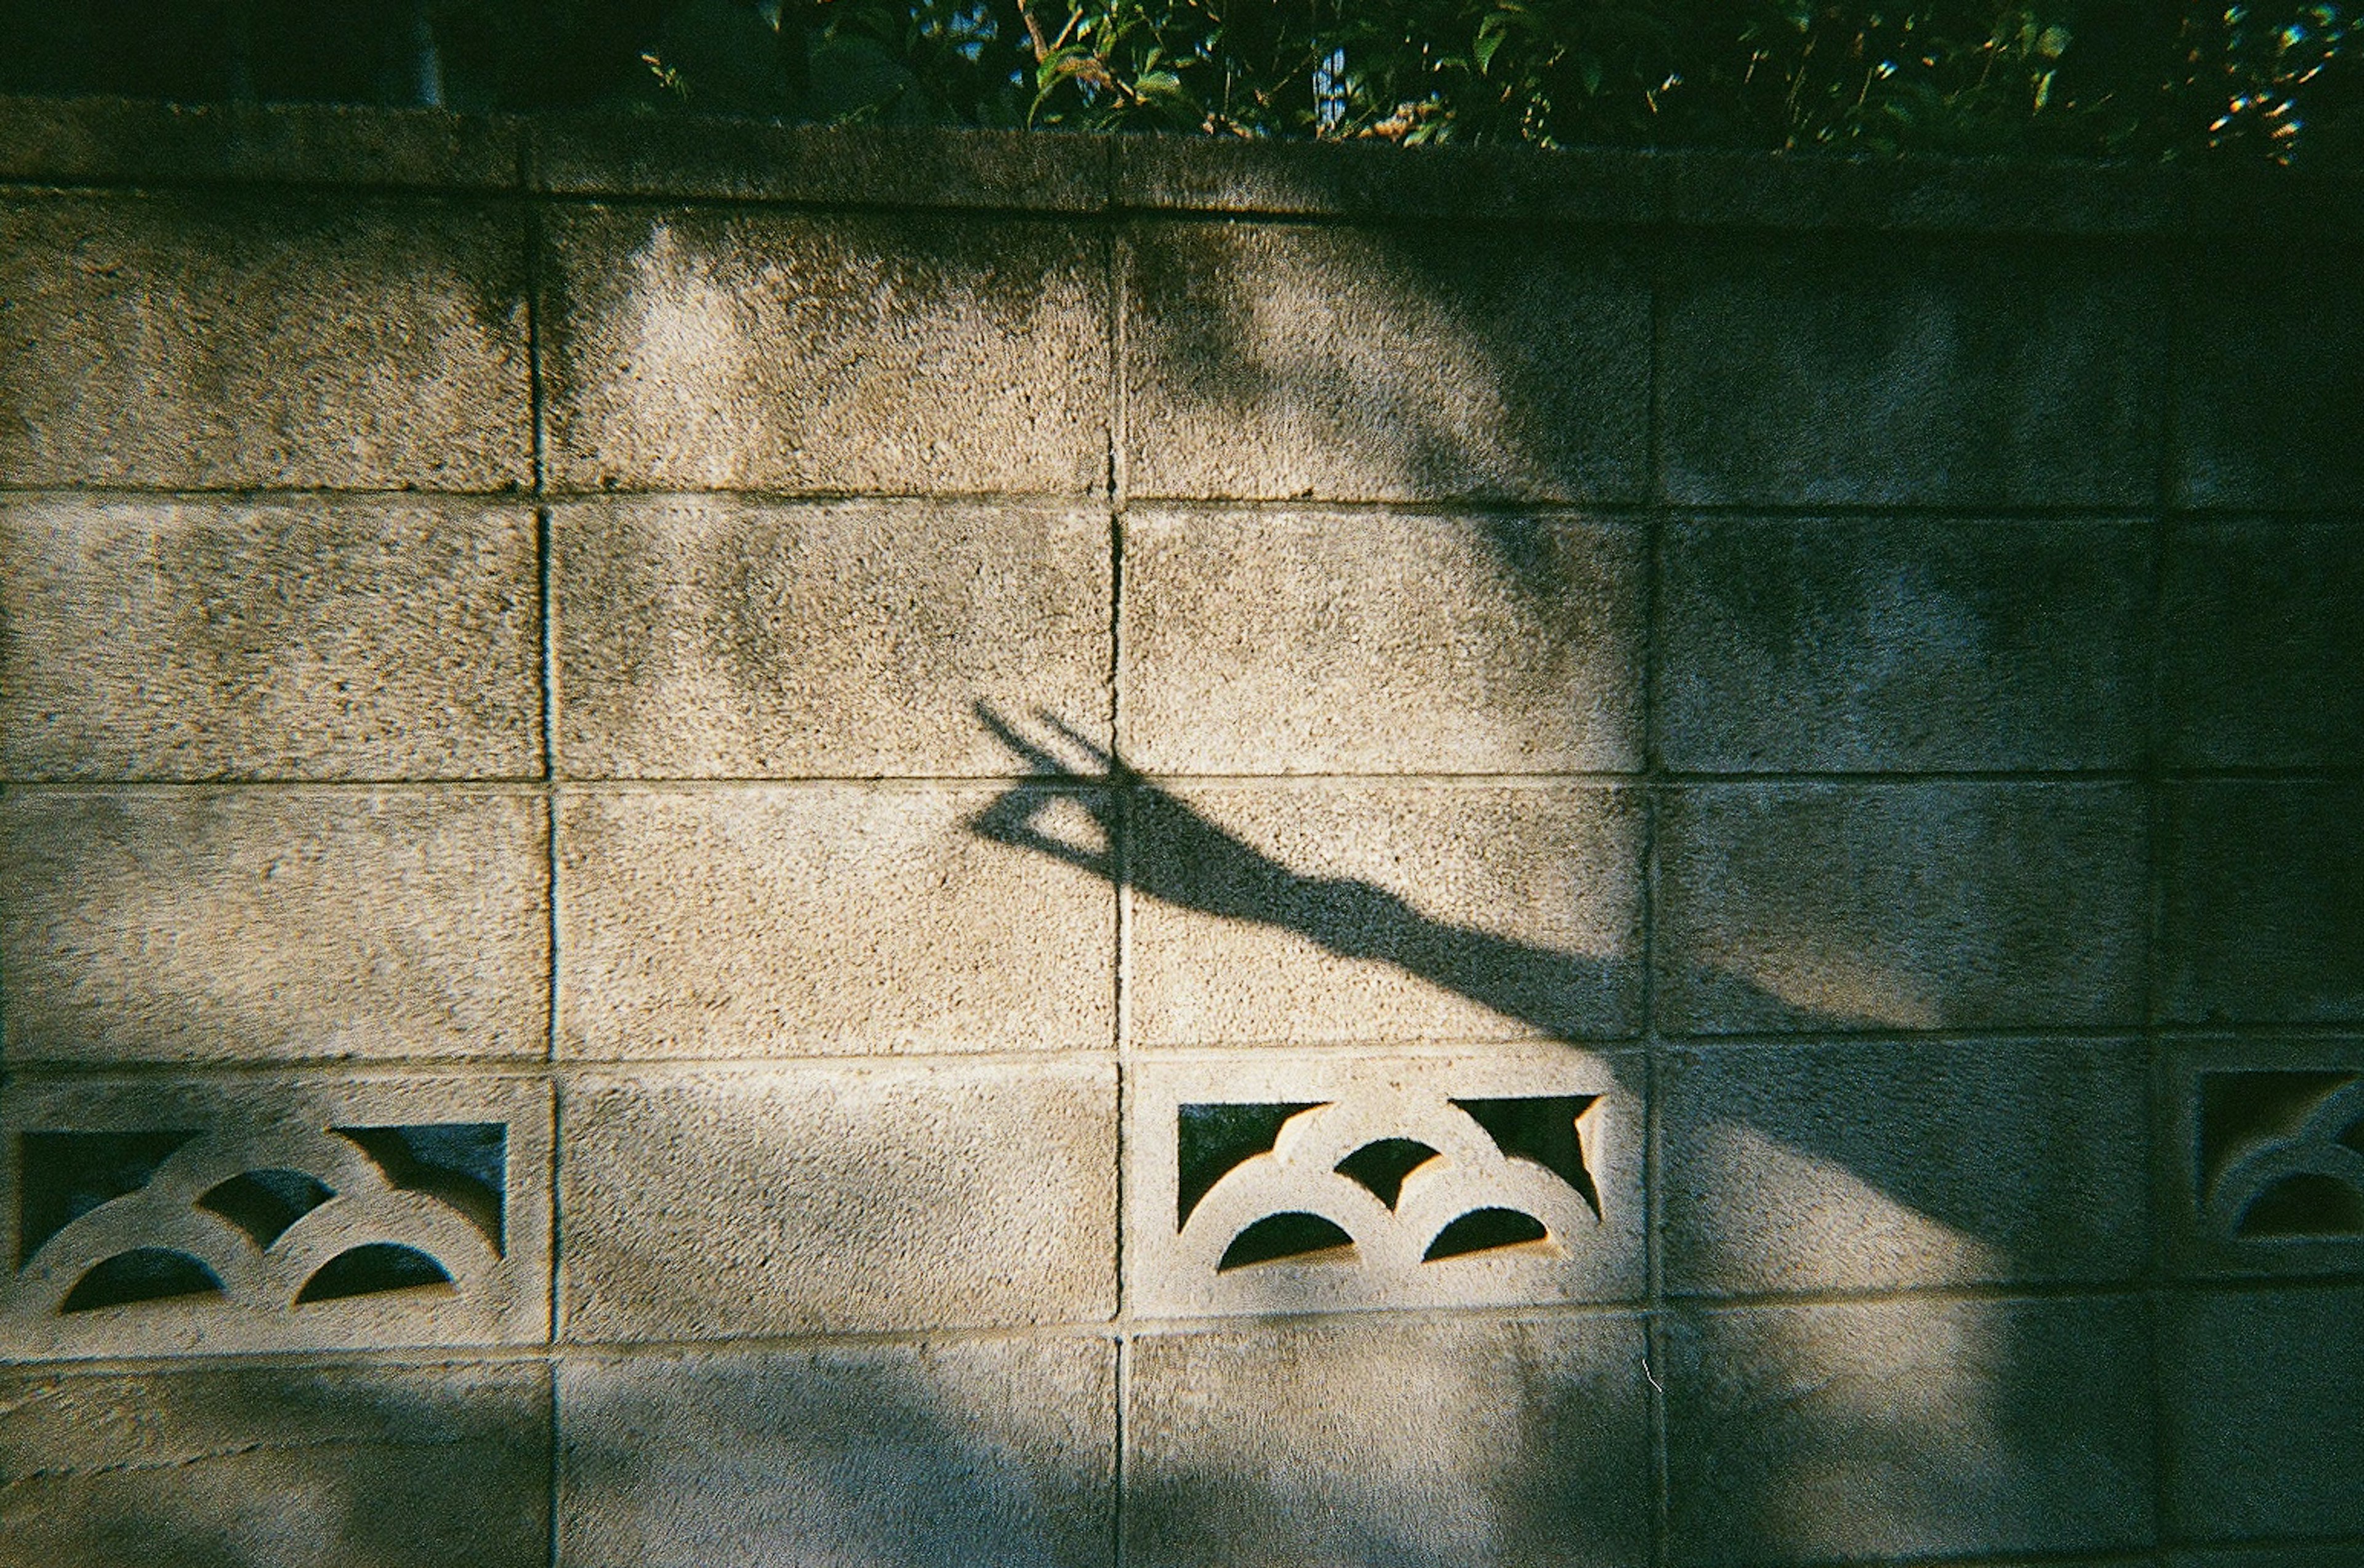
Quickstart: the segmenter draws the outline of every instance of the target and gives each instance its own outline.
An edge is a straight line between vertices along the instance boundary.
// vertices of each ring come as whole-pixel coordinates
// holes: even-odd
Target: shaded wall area
[[[2063,1564],[2318,1568],[2364,1550],[2364,352],[2355,185],[2175,171],[1456,152],[96,104],[0,106],[0,1562]]]

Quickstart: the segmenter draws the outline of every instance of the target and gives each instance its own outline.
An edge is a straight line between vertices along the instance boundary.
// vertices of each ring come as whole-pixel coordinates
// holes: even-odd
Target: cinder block
[[[564,1096],[563,1331],[571,1340],[662,1340],[1098,1320],[1113,1311],[1116,1238],[1116,1081],[1110,1063],[1048,1061],[1036,1064],[835,1065],[576,1079]]]
[[[309,1058],[539,1058],[547,1045],[546,808],[538,797],[484,789],[248,790],[16,790],[0,798],[0,972],[10,1062],[263,1062]]]
[[[1540,1037],[1572,1039],[1631,1034],[1639,1028],[1642,802],[1631,790],[1536,784],[1436,784],[1404,781],[1323,781],[1139,790],[1132,798],[1130,872],[1133,892],[1131,1019],[1144,1044],[1374,1042]]]
[[[2349,1039],[2245,1037],[2182,1041],[2172,1047],[2168,1082],[2166,1226],[2177,1272],[2187,1276],[2298,1274],[2317,1276],[2364,1272],[2364,1043]]]
[[[1666,545],[1660,636],[1661,754],[1670,768],[1704,771],[2124,768],[2137,760],[2147,691],[2145,638],[2151,552],[2147,525],[2114,522],[1827,518],[1696,520],[1674,524]]]
[[[540,586],[534,515],[527,508],[421,498],[238,502],[25,496],[0,499],[0,606],[9,634],[0,651],[0,766],[10,778],[520,778],[541,773]]]
[[[2364,1018],[2364,788],[2354,782],[2241,782],[2191,783],[2169,788],[2162,855],[2166,907],[2160,968],[2164,1015],[2176,1021],[2348,1021]]]
[[[2160,1560],[2160,1568],[2354,1568],[2362,1542],[2352,1540],[2342,1543],[2313,1546],[2258,1547],[2175,1551],[2165,1554]]]
[[[1109,703],[1110,555],[1106,512],[917,503],[779,508],[715,498],[582,504],[558,510],[553,531],[561,762],[564,777],[644,777],[1009,773],[1025,768],[979,719],[979,703],[1013,714],[1053,713],[1105,739]]]
[[[1674,1318],[1660,1377],[1667,1391],[1669,1561],[1678,1564],[1769,1564],[2108,1551],[2150,1544],[2153,1492],[2149,1335],[2140,1304],[2124,1298],[2033,1302],[1903,1301],[1722,1310]]]
[[[2061,239],[2034,249],[2022,240],[1936,242],[1853,236],[1691,244],[1673,255],[1667,287],[1661,372],[1666,493],[1678,504],[2136,506],[2156,501],[2164,384],[2165,303],[2158,267],[2120,245]]]
[[[2364,458],[2355,434],[2364,420],[2364,328],[2351,305],[2364,281],[2351,236],[2330,235],[2293,242],[2286,234],[2262,237],[2253,222],[2239,239],[2206,240],[2186,273],[2180,306],[2185,328],[2176,362],[2174,485],[2178,505],[2198,507],[2247,507],[2308,511],[2351,510],[2364,500]],[[2260,365],[2277,366],[2269,395],[2243,396],[2236,389],[2255,384]]]
[[[1259,513],[1134,510],[1126,520],[1123,707],[1126,760],[1149,772],[1240,773],[1352,772],[1555,773],[1636,769],[1641,747],[1641,654],[1645,584],[1639,529],[1617,524],[1497,516],[1296,512]]]
[[[568,1361],[558,1373],[563,1455],[559,1562],[572,1568],[641,1565],[854,1568],[891,1562],[1046,1564],[1046,1568],[1101,1568],[1108,1557],[1114,1506],[1115,1348],[1104,1338],[1036,1341],[974,1340]]]
[[[2130,1280],[2146,1263],[2149,1183],[2147,1062],[2129,1043],[1865,1043],[1678,1051],[1659,1077],[1665,1270],[1669,1289],[1685,1293],[1889,1289],[2023,1280]]]
[[[2168,1308],[2166,1400],[2169,1425],[2167,1515],[2170,1529],[2186,1540],[2225,1540],[2364,1534],[2364,1291],[2352,1287],[2199,1293],[2176,1298]]]
[[[812,784],[808,785],[567,792],[560,806],[560,1051],[583,1059],[1107,1047],[1113,1039],[1115,895],[1107,881],[992,840],[985,814],[1015,811],[1085,842],[1098,842],[1109,809],[1103,794],[1038,789]]]
[[[197,488],[265,486],[486,491],[521,487],[532,480],[524,231],[516,211],[459,203],[229,197],[217,192],[195,195],[47,195],[0,202],[0,382],[10,389],[10,416],[0,427],[0,483],[31,487],[117,484]]]
[[[1621,1314],[1527,1320],[1286,1323],[1207,1334],[1143,1336],[1132,1340],[1127,1383],[1125,1561],[1141,1568],[1260,1562],[1432,1565],[1437,1568],[1524,1564],[1619,1568],[1648,1560],[1651,1510],[1644,1336],[1638,1320]]]
[[[1027,492],[1079,495],[1104,489],[1107,462],[1108,317],[1104,238],[1071,222],[584,206],[553,210],[547,218],[545,364],[551,475],[560,487],[915,493]]]
[[[2140,1022],[2145,926],[2144,809],[2139,790],[2116,784],[1921,783],[1694,785],[1670,793],[1662,805],[1656,840],[1660,869],[1659,992],[1663,1020],[1677,1030],[1709,1034],[1763,1030],[2102,1027]]]
[[[362,1364],[240,1366],[104,1375],[15,1373],[0,1379],[0,1562],[14,1567],[97,1563],[232,1564],[252,1568],[368,1563],[374,1568],[540,1567],[547,1561],[549,1374],[535,1363]]]
[[[1135,226],[1129,240],[1126,356],[1131,494],[1149,497],[1377,500],[1487,495],[1541,500],[1635,500],[1645,485],[1650,325],[1647,278],[1619,244],[1559,236],[1549,245],[1471,232],[1164,222]]]
[[[1416,218],[1593,226],[1644,225],[1655,220],[1657,158],[1625,149],[1561,149],[1541,157],[1531,148],[1499,145],[1388,145],[1375,139],[1303,140],[1199,136],[1109,138],[1116,205],[1132,209],[1362,217],[1399,223]]]
[[[1636,1300],[1644,1294],[1643,1065],[1637,1057],[1497,1047],[1481,1054],[1162,1059],[1136,1064],[1127,1095],[1126,1300],[1134,1314],[1159,1317]]]
[[[547,1084],[517,1077],[169,1080],[146,1077],[15,1084],[0,1102],[0,1222],[12,1243],[0,1291],[0,1359],[475,1343],[540,1343],[548,1333],[551,1100]]]
[[[2184,523],[2169,532],[2165,574],[2163,670],[2165,748],[2170,762],[2197,766],[2352,766],[2364,727],[2364,528],[2352,523]]]

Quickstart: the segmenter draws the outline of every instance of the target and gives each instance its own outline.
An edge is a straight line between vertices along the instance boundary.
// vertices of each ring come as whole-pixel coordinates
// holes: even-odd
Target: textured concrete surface
[[[1009,773],[1020,765],[977,719],[980,700],[1015,713],[1049,712],[1105,737],[1110,652],[1109,523],[1105,512],[920,503],[773,508],[718,498],[586,504],[559,509],[553,529],[560,767],[564,777],[643,777]]]
[[[1909,1301],[1724,1310],[1680,1317],[1669,1326],[1666,1364],[1670,1562],[1681,1564],[1761,1564],[2126,1549],[2148,1546],[2152,1527],[2148,1334],[2139,1305],[2128,1301],[1959,1302]]]
[[[567,792],[559,819],[559,1030],[561,1053],[582,1059],[1106,1047],[1112,1040],[1114,894],[1105,883],[980,837],[972,822],[998,798],[990,786],[816,785]],[[1047,826],[1087,840],[1100,829],[1087,795],[1020,787]]]
[[[14,1271],[0,1277],[0,1357],[44,1358],[541,1342],[549,1331],[551,1094],[545,1083],[507,1077],[313,1076],[17,1080],[0,1099],[5,1169],[0,1169],[0,1228]],[[152,1251],[180,1252],[183,1284],[218,1286],[161,1295]],[[386,1248],[409,1249],[443,1275],[388,1273]]]
[[[0,498],[0,771],[13,778],[516,778],[541,773],[540,589],[535,520],[530,509],[459,501],[301,499],[262,503],[84,498],[57,494]]]
[[[546,1561],[549,1378],[539,1365],[329,1363],[75,1375],[15,1371],[0,1378],[0,1561],[11,1568],[85,1563],[219,1564],[252,1568],[345,1564],[540,1568]]]
[[[2163,591],[2161,658],[2165,750],[2174,762],[2189,766],[2352,766],[2364,723],[2364,527],[2353,522],[2249,521],[2186,523],[2169,530]]]
[[[1684,787],[1666,797],[1656,831],[1660,871],[1659,1005],[1672,1028],[1703,1033],[1824,1028],[1898,1029],[2095,1026],[2138,1022],[2142,1017],[2143,798],[2135,788],[2110,784],[1935,783],[1742,784]]]
[[[2354,432],[2364,418],[2364,327],[2352,305],[2364,280],[2352,238],[2297,246],[2252,228],[2246,233],[2204,242],[2182,280],[2181,309],[2188,325],[2176,361],[2173,491],[2179,506],[2349,511],[2364,502],[2364,459],[2359,459]],[[2249,395],[2264,366],[2272,366],[2270,388]]]
[[[2131,1280],[2146,1262],[2150,1178],[2143,1052],[2124,1043],[1863,1043],[1680,1051],[1660,1068],[1658,1106],[1666,1280],[1681,1293],[1890,1289],[2019,1280]]]
[[[2204,1540],[2364,1534],[2364,1292],[2353,1287],[2193,1294],[2178,1298],[2166,1310],[2168,1523],[2183,1539]]]
[[[1282,1562],[1324,1568],[1376,1563],[1422,1565],[1566,1564],[1620,1568],[1646,1559],[1650,1530],[1645,1346],[1636,1318],[1607,1315],[1533,1320],[1371,1322],[1328,1326],[1281,1324],[1205,1334],[1145,1335],[1133,1341],[1128,1375],[1123,1560],[1143,1568]]]
[[[679,1339],[1100,1319],[1114,1309],[1116,1204],[1116,1083],[1112,1064],[1042,1062],[1028,1065],[826,1066],[574,1079],[562,1098],[569,1151],[562,1170],[563,1335],[573,1340]]]
[[[1666,492],[1677,504],[2135,506],[2157,496],[2166,310],[2158,270],[2123,249],[1980,247],[1849,236],[1690,244],[1670,257],[1664,308],[1661,389]]]
[[[2237,782],[2190,783],[2168,789],[2162,853],[2166,895],[2159,972],[2165,1016],[2180,1022],[2275,1020],[2325,1022],[2364,1020],[2364,786],[2352,782]]]
[[[1539,160],[1523,149],[1462,145],[1428,147],[1413,157],[1374,140],[1237,139],[1227,137],[1133,136],[1110,139],[1113,200],[1121,207],[1243,214],[1640,225],[1655,217],[1656,161],[1622,150],[1588,150]]]
[[[1132,819],[1132,951],[1130,982],[1135,1038],[1151,1045],[1614,1036],[1636,1029],[1640,1005],[1641,802],[1631,792],[1576,786],[1330,781],[1195,786],[1137,799]]]
[[[457,190],[498,190],[515,185],[526,141],[525,126],[514,119],[349,105],[273,103],[178,104],[123,98],[11,97],[0,102],[0,176],[39,184],[304,183]]]
[[[2115,522],[1761,518],[1678,522],[1667,536],[1660,588],[1658,747],[1667,767],[1700,771],[2124,768],[2134,764],[2143,739],[2147,591],[2151,573],[2148,525]]]
[[[1646,592],[1640,530],[1630,526],[1493,515],[1135,510],[1125,518],[1125,606],[1121,678],[1126,761],[1148,772],[1231,773],[1355,772],[1537,773],[1636,769],[1641,743],[1641,650]]]
[[[1139,496],[1377,500],[1478,495],[1547,500],[1637,499],[1643,488],[1648,384],[1648,296],[1641,267],[1614,243],[1567,237],[1544,250],[1467,233],[1174,223],[1137,225],[1130,231],[1126,351],[1131,493]]]
[[[11,791],[0,800],[0,1017],[10,1062],[259,1062],[307,1058],[507,1058],[541,1055],[547,1037],[546,816],[540,798],[484,789],[244,789],[192,791]]]
[[[1132,1311],[1153,1317],[1639,1300],[1645,1286],[1642,1062],[1638,1052],[1590,1057],[1557,1048],[1498,1048],[1461,1056],[1195,1056],[1138,1062],[1127,1085],[1124,1191],[1125,1298]],[[1181,1120],[1217,1106],[1322,1107],[1262,1150],[1237,1148],[1223,1169],[1185,1170],[1201,1152],[1185,1142]],[[1355,1242],[1353,1256],[1286,1256],[1225,1269],[1230,1245],[1256,1222],[1288,1213],[1329,1218]],[[1574,1134],[1575,1172],[1544,1167],[1523,1141],[1507,1148],[1460,1106],[1514,1098],[1535,1102],[1534,1118],[1566,1117],[1556,1130]],[[1455,1219],[1486,1209],[1508,1209],[1540,1222],[1544,1236],[1429,1261],[1423,1255]],[[1410,1140],[1428,1150],[1392,1189],[1355,1175],[1355,1157]]]
[[[576,1361],[561,1367],[558,1394],[563,1445],[559,1562],[572,1568],[625,1565],[797,1564],[797,1568],[995,1563],[1094,1568],[1107,1562],[1115,1490],[1115,1350],[1104,1338],[1040,1341],[970,1340]]]
[[[21,485],[312,486],[483,491],[521,487],[532,480],[523,220],[517,215],[455,202],[247,198],[36,195],[0,204],[0,384],[11,388],[7,418],[0,419],[0,484]]]
[[[543,348],[552,476],[558,486],[911,493],[1019,492],[1079,494],[1104,487],[1107,463],[1104,241],[1069,226],[1021,221],[952,220],[922,216],[810,217],[772,212],[576,206],[549,217]]]

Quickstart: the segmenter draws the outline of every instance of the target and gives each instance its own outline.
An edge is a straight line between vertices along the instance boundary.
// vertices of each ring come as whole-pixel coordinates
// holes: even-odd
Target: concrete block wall
[[[16,101],[0,114],[0,1562],[1883,1564],[2312,1568],[2364,1555],[2364,341],[2354,184],[2188,172],[1471,152]]]

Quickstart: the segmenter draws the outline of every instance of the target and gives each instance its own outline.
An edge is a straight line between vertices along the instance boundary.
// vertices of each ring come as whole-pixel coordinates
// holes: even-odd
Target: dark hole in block
[[[2338,1178],[2307,1172],[2287,1177],[2267,1187],[2249,1206],[2236,1224],[2235,1233],[2241,1238],[2268,1237],[2346,1236],[2364,1234],[2364,1193]]]
[[[505,1251],[506,1123],[452,1123],[377,1127],[340,1127],[331,1129],[361,1147],[397,1187],[427,1194],[460,1211],[476,1224],[497,1251]]]
[[[332,1257],[307,1280],[295,1299],[300,1304],[451,1284],[449,1273],[434,1258],[411,1247],[379,1241],[351,1248]]]
[[[1392,1210],[1399,1196],[1403,1182],[1411,1172],[1436,1156],[1439,1151],[1415,1140],[1393,1138],[1365,1144],[1338,1163],[1335,1170],[1368,1189]]]
[[[1273,1149],[1280,1129],[1289,1118],[1321,1103],[1181,1105],[1177,1109],[1177,1233],[1205,1194],[1222,1176],[1243,1162]]]
[[[1526,1159],[1544,1167],[1578,1192],[1599,1218],[1602,1203],[1587,1162],[1580,1124],[1599,1100],[1597,1095],[1486,1099],[1456,1099],[1452,1102],[1477,1120],[1506,1156]]]
[[[296,1221],[335,1195],[332,1190],[307,1173],[284,1169],[264,1169],[242,1173],[210,1188],[197,1203],[243,1229],[260,1249],[267,1249]]]
[[[1488,1207],[1465,1214],[1447,1224],[1433,1240],[1422,1257],[1425,1262],[1549,1240],[1547,1229],[1532,1216],[1508,1208]]]
[[[205,1262],[188,1254],[163,1248],[141,1248],[113,1255],[91,1268],[70,1290],[61,1305],[61,1313],[71,1314],[142,1302],[222,1292],[221,1281]]]
[[[1333,1222],[1313,1214],[1291,1211],[1269,1215],[1250,1224],[1234,1238],[1218,1264],[1219,1273],[1260,1263],[1284,1260],[1299,1262],[1355,1262],[1355,1248],[1350,1236]]]
[[[2311,1071],[2303,1072],[2231,1072],[2205,1073],[2200,1084],[2200,1163],[2202,1192],[2213,1190],[2233,1164],[2246,1155],[2264,1146],[2294,1139],[2325,1099],[2356,1080],[2351,1073]]]
[[[28,1132],[18,1137],[18,1207],[16,1264],[20,1270],[54,1234],[85,1212],[144,1187],[165,1160],[197,1134],[192,1130],[158,1129],[117,1132]]]

